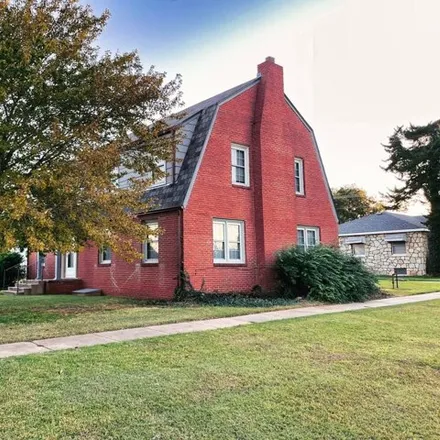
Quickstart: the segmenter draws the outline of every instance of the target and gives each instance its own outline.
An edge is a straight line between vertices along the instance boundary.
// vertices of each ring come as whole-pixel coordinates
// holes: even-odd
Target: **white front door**
[[[76,278],[77,276],[77,253],[73,252],[70,252],[65,254],[64,262],[65,266],[65,278]]]

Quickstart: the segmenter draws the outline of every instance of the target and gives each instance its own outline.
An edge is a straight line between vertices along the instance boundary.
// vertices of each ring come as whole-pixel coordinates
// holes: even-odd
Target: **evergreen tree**
[[[398,127],[389,139],[389,143],[383,146],[389,155],[385,170],[396,174],[403,186],[394,188],[389,195],[389,199],[392,204],[392,208],[397,209],[420,193],[424,195],[430,206],[430,211],[427,222],[430,231],[428,243],[428,253],[427,272],[433,275],[440,275],[440,120],[423,126],[410,125],[408,128]]]

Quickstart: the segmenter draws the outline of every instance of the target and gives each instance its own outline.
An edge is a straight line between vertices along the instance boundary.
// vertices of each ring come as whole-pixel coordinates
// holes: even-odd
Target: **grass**
[[[393,289],[392,286],[392,282],[390,277],[381,277],[379,280],[379,284],[382,290],[389,294],[396,296],[402,296],[419,294],[424,293],[435,292],[440,291],[440,279],[431,279],[423,277],[417,278],[416,277],[410,278],[399,278],[399,288]]]
[[[182,335],[0,360],[0,440],[45,439],[131,440],[218,439],[287,440],[302,439],[438,439],[440,431],[440,334],[440,300],[418,304],[274,322],[224,330]]]
[[[70,335],[151,325],[212,318],[233,316],[270,310],[303,306],[309,303],[292,300],[271,300],[251,299],[241,302],[239,306],[229,305],[199,305],[191,303],[154,303],[114,297],[83,297],[68,295],[14,296],[6,295],[0,295],[0,343],[15,342]]]

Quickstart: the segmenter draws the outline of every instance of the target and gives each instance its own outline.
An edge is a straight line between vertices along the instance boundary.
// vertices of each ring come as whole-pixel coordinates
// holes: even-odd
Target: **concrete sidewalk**
[[[334,313],[372,308],[377,308],[440,299],[440,292],[431,293],[412,296],[390,298],[370,301],[363,303],[352,303],[348,304],[316,306],[267,312],[224,318],[211,319],[127,329],[39,340],[0,345],[0,358],[32,354],[97,345],[178,334],[226,328],[257,323]]]

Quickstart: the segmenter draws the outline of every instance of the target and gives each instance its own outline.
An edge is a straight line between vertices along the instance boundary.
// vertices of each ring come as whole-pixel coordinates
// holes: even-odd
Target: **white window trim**
[[[99,251],[99,264],[111,264],[112,261],[111,257],[112,253],[110,247],[110,259],[103,259],[103,249],[102,247]]]
[[[231,166],[232,184],[239,186],[248,187],[250,186],[249,165],[249,148],[246,146],[235,144],[231,144]],[[244,183],[236,181],[235,166],[236,168],[235,162],[235,158],[234,151],[244,151],[244,157],[245,163],[244,165],[245,181]]]
[[[213,245],[214,243],[214,223],[222,224],[224,233],[225,253],[225,258],[223,259],[213,258],[214,264],[245,264],[246,259],[245,256],[245,240],[244,225],[244,221],[236,220],[231,220],[214,218],[212,223],[213,229]],[[242,257],[238,260],[229,258],[228,235],[228,224],[239,225],[240,235],[240,257]],[[211,247],[214,249],[214,246]]]
[[[159,258],[144,258],[147,253],[147,246],[148,240],[145,240],[142,244],[142,263],[150,264],[154,264],[159,262]],[[150,227],[158,229],[159,227],[158,222],[156,221],[153,221],[145,223]],[[158,244],[158,251],[157,251],[160,258],[159,238],[158,234],[157,236],[152,236],[152,240],[150,240],[150,241],[159,243]]]
[[[294,177],[295,193],[298,195],[305,195],[304,174],[304,160],[300,158],[295,158],[294,173]],[[296,164],[299,164],[300,175],[299,177],[300,189],[298,192],[296,189],[296,178],[297,180],[296,171]]]
[[[319,227],[315,227],[309,226],[311,227],[303,226],[298,226],[296,231],[300,230],[304,231],[304,250],[306,250],[310,247],[315,247],[319,245],[320,243],[320,232]],[[309,246],[307,242],[307,231],[314,231],[316,235],[316,242],[315,246]]]

